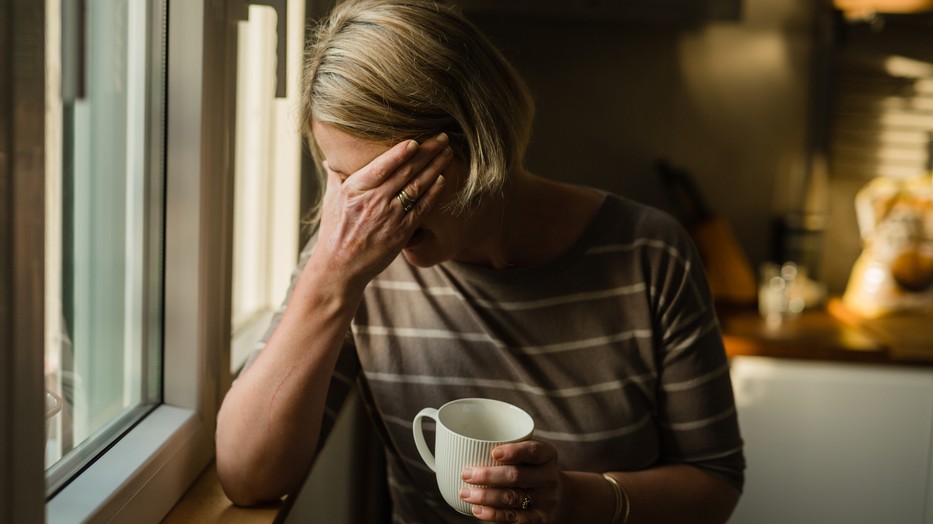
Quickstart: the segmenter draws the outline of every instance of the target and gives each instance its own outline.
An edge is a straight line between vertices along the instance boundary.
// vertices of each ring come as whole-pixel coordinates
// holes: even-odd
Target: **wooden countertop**
[[[839,299],[831,299],[824,308],[808,310],[796,316],[786,317],[777,324],[770,324],[753,308],[719,308],[718,312],[721,324],[727,353],[730,357],[744,355],[816,360],[863,362],[887,364],[910,364],[933,365],[933,312],[892,315],[876,319],[862,318],[846,309]]]

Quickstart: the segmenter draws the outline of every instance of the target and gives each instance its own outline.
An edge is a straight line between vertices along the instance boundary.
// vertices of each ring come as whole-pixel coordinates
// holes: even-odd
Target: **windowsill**
[[[191,522],[206,523],[266,524],[274,522],[283,504],[272,503],[249,508],[235,506],[224,494],[216,475],[215,463],[211,462],[164,519],[161,524],[186,524]]]
[[[131,515],[164,515],[181,494],[184,487],[178,484],[194,477],[210,455],[210,434],[193,411],[163,404],[153,411],[86,470],[46,503],[47,521],[52,524],[89,521],[102,522],[129,520]]]

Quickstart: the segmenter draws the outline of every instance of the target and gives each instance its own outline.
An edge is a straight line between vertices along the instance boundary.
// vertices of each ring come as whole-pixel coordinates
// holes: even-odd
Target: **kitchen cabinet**
[[[813,361],[741,356],[732,357],[732,376],[747,462],[745,490],[730,524],[809,523],[933,523],[933,501],[931,447],[933,440],[933,367]]]

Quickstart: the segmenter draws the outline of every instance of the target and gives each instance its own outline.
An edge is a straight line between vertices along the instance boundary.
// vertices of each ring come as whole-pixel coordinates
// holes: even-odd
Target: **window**
[[[280,302],[297,252],[299,138],[291,100],[271,98],[269,86],[297,85],[303,45],[303,2],[255,0],[276,10],[247,11],[247,2],[194,0],[11,0],[0,12],[0,184],[0,378],[0,472],[0,522],[50,522],[103,522],[162,518],[212,459],[215,414],[240,359],[230,352],[232,333],[240,334]],[[287,6],[289,80],[284,80],[274,52],[282,50]],[[243,46],[237,47],[239,21],[246,19]],[[251,52],[258,38],[261,43],[262,57]],[[237,87],[245,92],[238,106]]]
[[[270,7],[250,5],[247,20],[238,22],[237,79],[234,204],[231,371],[236,372],[255,347],[283,299],[298,252],[299,201],[301,140],[295,115],[297,99],[298,74],[301,70],[303,6],[293,1],[286,21],[291,25],[286,43],[287,79],[277,79],[278,29],[277,13]]]
[[[834,82],[832,96],[832,140],[830,144],[833,161],[833,175],[863,183],[877,176],[896,178],[914,177],[925,173],[929,154],[929,133],[933,128],[933,55],[930,49],[929,36],[933,21],[933,15],[886,16],[880,27],[863,22],[848,22],[837,30],[846,34],[833,51]]]
[[[163,20],[161,3],[100,0],[88,3],[84,13],[72,2],[62,3],[61,17],[65,51],[80,49],[70,37],[84,41],[84,54],[66,52],[60,61],[57,46],[47,48],[49,70],[64,71],[62,98],[53,92],[47,99],[46,138],[45,303],[46,475],[49,494],[55,492],[161,400],[161,279],[164,169],[162,124],[164,100]],[[49,82],[47,89],[59,87]]]

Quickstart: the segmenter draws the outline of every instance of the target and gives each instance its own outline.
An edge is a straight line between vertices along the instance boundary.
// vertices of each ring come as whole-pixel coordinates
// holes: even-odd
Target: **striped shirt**
[[[347,392],[357,383],[387,449],[389,482],[396,522],[476,522],[451,510],[440,496],[434,474],[422,463],[412,436],[412,419],[422,409],[467,396],[492,398],[515,404],[530,413],[535,421],[534,438],[556,447],[562,469],[594,472],[639,470],[666,463],[689,463],[721,477],[741,490],[743,483],[744,459],[726,356],[702,266],[690,238],[673,218],[658,210],[610,194],[587,230],[570,249],[555,259],[535,267],[498,270],[452,261],[424,269],[413,267],[400,256],[369,284],[351,327],[329,391],[324,432],[330,428]],[[296,276],[310,255],[311,246],[304,248]],[[425,424],[426,440],[433,442],[433,426]]]

